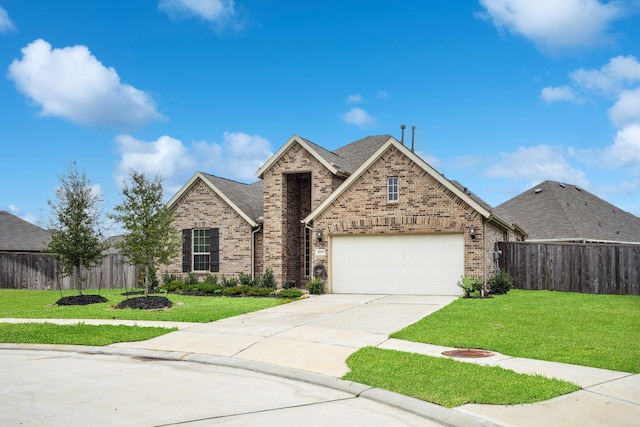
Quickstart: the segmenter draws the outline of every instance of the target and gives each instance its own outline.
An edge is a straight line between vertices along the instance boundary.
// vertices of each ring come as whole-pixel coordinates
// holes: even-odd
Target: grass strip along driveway
[[[634,373],[640,373],[640,296],[595,295],[542,291],[511,290],[508,294],[489,299],[460,299],[391,336],[395,338],[451,347],[474,348],[496,351],[506,355],[581,365]],[[541,401],[577,390],[578,386],[567,382],[535,376],[519,374],[497,367],[482,366],[446,359],[373,348],[363,348],[346,360],[351,371],[344,378],[386,389],[449,407],[470,403],[493,404],[514,404]]]

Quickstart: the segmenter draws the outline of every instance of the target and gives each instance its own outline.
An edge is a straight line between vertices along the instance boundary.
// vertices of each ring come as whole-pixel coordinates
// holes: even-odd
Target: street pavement
[[[69,385],[78,387],[56,395],[73,406],[75,390],[80,398],[90,395],[86,389],[105,390],[100,399],[105,404],[128,409],[104,410],[98,421],[110,420],[105,424],[74,424],[60,411],[60,425],[170,425],[186,422],[190,425],[351,425],[384,426],[400,425],[495,426],[638,426],[640,418],[640,375],[500,355],[479,359],[457,359],[462,361],[503,367],[518,372],[543,375],[568,380],[581,386],[582,390],[545,402],[523,405],[466,405],[451,409],[338,379],[348,371],[345,359],[364,345],[441,356],[449,348],[389,339],[388,335],[453,302],[455,297],[426,296],[342,295],[328,294],[206,324],[174,324],[180,330],[147,341],[115,344],[107,347],[0,345],[1,359],[15,357],[8,370],[0,368],[0,425],[57,425],[52,423],[29,424],[28,412],[40,420],[57,405],[36,405],[38,395],[61,381],[59,376],[67,375]],[[89,380],[72,372],[77,363],[110,375],[99,375]],[[304,397],[314,396],[315,401],[277,401],[280,392],[285,399],[297,394],[291,390],[301,390]],[[148,375],[153,381],[127,383],[127,378],[139,379],[150,366],[164,374]],[[66,350],[55,357],[39,357],[30,353],[36,348],[42,350]],[[31,366],[53,360],[60,362],[60,366],[46,367],[32,374]],[[24,386],[13,375],[37,375],[30,387]],[[25,413],[17,419],[10,402],[20,402]],[[151,406],[146,410],[134,411],[138,403]],[[133,411],[144,416],[129,423]],[[145,390],[152,390],[153,399],[145,399]],[[235,396],[226,409],[225,396]],[[112,322],[147,325],[151,322]],[[36,387],[38,374],[44,386]],[[293,387],[284,392],[279,387]]]

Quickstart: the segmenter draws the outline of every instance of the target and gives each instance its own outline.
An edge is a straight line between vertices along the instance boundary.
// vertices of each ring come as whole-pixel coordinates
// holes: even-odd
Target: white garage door
[[[430,234],[428,235],[389,235],[333,236],[331,242],[331,275],[332,289],[334,293],[403,294],[426,295],[459,295],[463,292],[457,285],[464,271],[464,243],[462,234]]]

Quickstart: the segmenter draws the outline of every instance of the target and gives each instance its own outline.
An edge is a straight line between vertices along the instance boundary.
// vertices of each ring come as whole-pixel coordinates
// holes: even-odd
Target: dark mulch
[[[99,295],[80,295],[76,296],[71,296],[63,297],[54,304],[61,306],[82,305],[86,305],[99,303],[103,303],[108,301],[107,299]]]
[[[146,310],[159,310],[171,308],[173,304],[170,300],[165,297],[155,296],[143,296],[124,300],[114,307],[117,309],[122,309],[126,308]]]

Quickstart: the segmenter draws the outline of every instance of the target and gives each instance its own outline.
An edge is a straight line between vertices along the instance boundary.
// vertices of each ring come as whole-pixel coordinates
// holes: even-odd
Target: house
[[[456,295],[462,293],[457,283],[463,275],[487,277],[495,270],[494,246],[497,241],[522,240],[526,234],[518,226],[505,220],[466,188],[445,178],[411,150],[390,135],[370,136],[331,151],[295,134],[257,171],[258,182],[245,184],[198,172],[171,198],[168,205],[177,215],[175,226],[183,235],[183,254],[166,271],[174,273],[217,274],[231,276],[238,273],[259,274],[270,267],[279,283],[292,282],[301,286],[314,276],[325,280],[329,293],[362,293]]]
[[[48,245],[51,239],[51,233],[41,228],[5,211],[0,211],[0,252],[43,252]]]
[[[633,215],[609,203],[578,186],[554,181],[544,181],[496,207],[495,212],[518,223],[528,234],[527,241],[599,243],[623,243],[640,244],[640,218]]]

